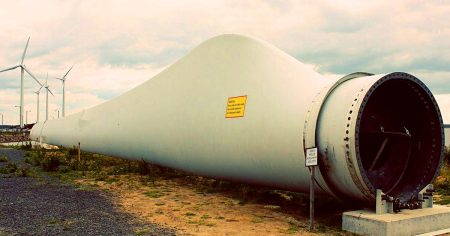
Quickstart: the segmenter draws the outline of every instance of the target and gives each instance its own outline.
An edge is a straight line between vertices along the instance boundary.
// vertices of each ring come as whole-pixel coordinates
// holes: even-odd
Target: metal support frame
[[[418,195],[418,199],[421,203],[421,208],[432,208],[433,206],[433,195],[434,189],[432,184],[429,184],[428,186],[421,191],[420,191]]]
[[[401,203],[398,199],[383,193],[382,190],[378,189],[376,191],[376,208],[375,210],[376,214],[397,213],[404,209],[410,209],[410,210],[426,208],[433,208],[433,194],[434,190],[432,184],[428,184],[423,190],[419,192],[416,199],[411,199],[411,201],[406,203]]]
[[[386,195],[379,189],[377,189],[376,192],[376,214],[394,213],[393,205],[394,199],[393,197]]]

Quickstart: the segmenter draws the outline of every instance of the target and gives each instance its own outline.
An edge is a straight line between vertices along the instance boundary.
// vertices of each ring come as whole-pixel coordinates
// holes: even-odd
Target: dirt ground
[[[226,192],[211,193],[204,189],[200,190],[195,185],[179,179],[159,179],[154,182],[144,184],[141,177],[137,175],[123,175],[115,177],[110,177],[102,181],[91,179],[80,179],[76,181],[80,186],[99,188],[114,194],[114,203],[125,212],[130,213],[139,218],[177,229],[179,234],[190,235],[282,235],[286,234],[293,235],[352,235],[335,228],[331,228],[319,223],[313,232],[308,231],[308,215],[308,205],[302,206],[292,212],[283,210],[279,205],[275,205],[256,203],[243,203],[241,199],[235,197]],[[302,211],[297,216],[295,211]]]

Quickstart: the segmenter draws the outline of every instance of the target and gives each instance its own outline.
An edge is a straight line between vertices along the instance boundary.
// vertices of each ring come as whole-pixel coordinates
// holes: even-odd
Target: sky
[[[139,85],[182,57],[205,40],[218,35],[228,33],[245,34],[265,40],[301,61],[312,66],[322,74],[335,78],[357,71],[380,73],[402,71],[410,73],[421,79],[435,95],[440,105],[446,123],[450,123],[450,90],[450,0],[408,1],[369,0],[301,1],[277,0],[181,1],[119,0],[63,1],[55,0],[23,1],[0,0],[0,70],[18,64],[28,37],[31,37],[25,61],[26,66],[44,83],[48,72],[48,83],[55,96],[49,96],[49,119],[55,119],[61,109],[62,93],[61,82],[55,79],[64,75],[69,68],[74,65],[66,80],[66,115],[75,113],[111,99]],[[16,70],[0,73],[0,113],[4,115],[4,124],[19,124],[18,110],[19,100],[20,70]],[[25,81],[25,109],[28,113],[28,123],[36,121],[36,91],[40,87],[27,75]],[[40,94],[40,113],[41,121],[45,116],[45,89]]]

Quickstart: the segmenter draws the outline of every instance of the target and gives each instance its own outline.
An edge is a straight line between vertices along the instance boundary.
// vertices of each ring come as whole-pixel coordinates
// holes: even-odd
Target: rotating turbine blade
[[[48,90],[48,93],[49,91],[51,95],[54,96],[54,95],[50,89],[49,89],[47,85],[46,89]]]
[[[35,80],[38,84],[42,86],[43,85],[30,71],[24,66],[21,67]]]
[[[62,78],[63,81],[64,79],[65,81],[66,77],[72,69],[74,66],[73,64],[72,66],[66,73]]]
[[[6,69],[0,71],[1,72],[3,72],[15,69],[18,67],[21,67],[19,66],[20,65],[16,66]]]
[[[37,95],[44,86],[44,84],[42,84],[39,89],[34,93],[37,93]]]
[[[45,81],[45,86],[48,92],[50,92],[50,93],[53,97],[54,95],[49,88],[48,83],[48,73],[47,71],[46,83]]]
[[[23,64],[27,49],[29,43],[30,37],[29,37],[27,41],[26,46],[23,53],[21,60],[21,66]]]

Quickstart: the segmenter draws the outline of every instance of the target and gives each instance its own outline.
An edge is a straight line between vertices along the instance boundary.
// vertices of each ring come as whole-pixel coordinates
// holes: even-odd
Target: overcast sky
[[[109,1],[19,1],[0,0],[0,70],[18,64],[28,36],[32,36],[24,64],[43,82],[48,71],[50,88],[56,96],[50,98],[50,119],[57,116],[57,110],[61,110],[61,82],[53,78],[62,76],[75,63],[74,68],[69,75],[66,85],[66,109],[69,114],[91,107],[117,96],[142,83],[181,57],[202,42],[216,35],[227,33],[240,33],[260,38],[272,44],[305,63],[312,65],[321,73],[337,77],[357,71],[380,73],[403,71],[413,74],[425,82],[437,97],[442,109],[450,106],[450,0],[422,1],[328,1],[247,0],[225,1],[127,1],[123,0]],[[0,113],[4,114],[5,123],[17,124],[19,119],[18,110],[14,106],[19,104],[19,86],[20,70],[0,73]],[[36,95],[32,92],[39,88],[35,82],[26,76],[25,104],[29,123],[36,120]],[[45,92],[41,91],[41,120],[45,115]],[[450,122],[450,114],[444,113],[446,123]]]

